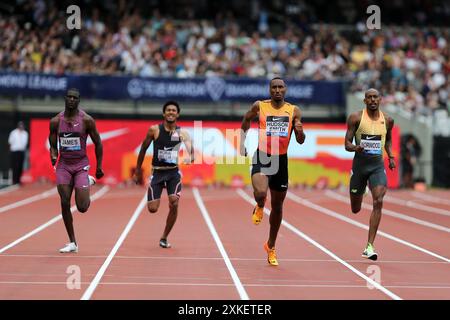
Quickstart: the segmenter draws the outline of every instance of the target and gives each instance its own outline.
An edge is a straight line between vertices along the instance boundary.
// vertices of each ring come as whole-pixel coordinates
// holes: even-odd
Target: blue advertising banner
[[[244,101],[249,102],[260,99],[267,99],[269,95],[269,81],[264,79],[232,78],[231,79],[215,77],[184,79],[174,78],[148,78],[125,76],[68,75],[61,75],[10,73],[0,72],[0,94],[7,95],[38,96],[62,96],[68,88],[74,87],[79,89],[82,97],[95,99],[118,100],[161,100],[174,99],[188,101],[216,102],[221,101]],[[340,81],[304,81],[285,79],[288,88],[286,99],[296,103],[312,104],[345,105],[344,82]]]

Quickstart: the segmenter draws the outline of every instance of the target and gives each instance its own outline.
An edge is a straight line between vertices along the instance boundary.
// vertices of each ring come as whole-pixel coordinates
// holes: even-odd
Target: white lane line
[[[193,188],[193,193],[197,204],[202,214],[218,248],[221,254],[230,274],[239,294],[241,300],[249,300],[249,297],[242,284],[228,256],[226,251],[216,230],[208,212],[204,204],[200,194],[197,188]]]
[[[450,216],[450,211],[421,204],[411,200],[407,200],[399,199],[389,196],[384,196],[384,201],[391,203],[409,207],[419,209],[421,210],[446,216]]]
[[[0,213],[6,212],[6,211],[23,206],[36,201],[41,200],[50,196],[57,193],[57,190],[54,186],[53,188],[36,195],[27,198],[2,207],[0,207]]]
[[[421,225],[427,227],[441,231],[445,232],[450,233],[450,228],[423,220],[419,219],[400,213],[387,209],[383,208],[383,214],[385,214],[397,218]],[[350,204],[350,200],[348,198],[341,195],[333,191],[327,190],[326,189],[325,194],[329,197],[342,202]],[[365,209],[372,210],[372,206],[362,202],[362,207]]]
[[[0,189],[0,195],[6,194],[8,193],[16,190],[19,189],[19,185],[18,184],[14,184],[16,185],[13,185]]]
[[[52,258],[61,259],[104,259],[108,257],[104,255],[96,256],[70,255],[39,255],[17,254],[0,254],[0,259],[8,257],[15,258],[28,258],[37,259],[42,258],[47,259]],[[176,257],[164,256],[123,256],[117,255],[113,258],[118,259],[145,260],[198,260],[221,261],[224,259],[220,257],[194,257],[188,256],[184,257],[180,256]],[[385,260],[381,261],[377,261],[377,264],[412,264],[410,265],[419,264],[447,264],[447,262],[439,261],[395,260]],[[290,258],[284,258],[283,261],[288,262],[324,262],[337,263],[337,261],[332,259],[312,259]],[[266,261],[266,259],[259,258],[235,257],[229,259],[232,261]],[[350,262],[360,263],[364,261],[347,259],[346,261]]]
[[[323,213],[330,216],[346,222],[363,229],[369,230],[369,227],[363,224],[334,211],[318,205],[308,200],[302,198],[288,191],[287,197],[295,202]],[[450,259],[447,258],[430,251],[419,246],[406,241],[385,232],[378,230],[376,235],[379,235],[407,246],[427,254],[444,261],[448,263]]]
[[[91,282],[89,286],[84,293],[81,298],[81,300],[89,300],[97,287],[106,270],[120,247],[139,216],[147,203],[147,193],[145,193],[139,204],[135,210],[130,220],[123,231],[113,248],[94,278]]]
[[[23,236],[0,249],[0,254],[15,246],[20,243],[38,233],[56,222],[61,219],[63,215],[59,214],[45,223],[36,228]],[[95,201],[96,200],[102,196],[111,189],[107,186],[102,187],[102,188],[92,195],[91,200],[91,201]],[[72,213],[76,211],[77,210],[76,205],[75,205],[70,208],[70,209]]]
[[[417,198],[430,202],[434,203],[450,205],[450,200],[442,199],[438,197],[432,196],[427,194],[423,194],[419,192],[415,191],[412,191],[411,194]]]
[[[305,234],[295,227],[290,224],[284,219],[282,221],[282,225],[290,230],[328,255],[346,267],[354,273],[365,280],[369,284],[378,289],[390,297],[395,300],[401,300],[403,299],[389,290],[376,281],[367,276],[345,261],[323,246]],[[256,203],[246,192],[241,189],[238,189],[237,192],[242,198],[254,206]],[[270,215],[270,210],[264,207],[264,212],[268,215]]]

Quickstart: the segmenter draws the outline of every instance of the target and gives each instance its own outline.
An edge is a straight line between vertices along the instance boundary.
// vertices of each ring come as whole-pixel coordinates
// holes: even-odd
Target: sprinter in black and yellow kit
[[[191,139],[187,131],[181,129],[176,122],[180,113],[180,109],[179,104],[175,101],[167,101],[163,107],[163,123],[151,126],[141,146],[137,161],[135,172],[133,179],[137,182],[141,180],[142,176],[142,166],[146,151],[153,141],[153,149],[152,172],[147,199],[147,206],[150,213],[155,213],[159,208],[162,189],[166,187],[169,200],[169,211],[166,222],[165,228],[159,242],[160,247],[165,248],[170,248],[171,244],[166,240],[176,221],[178,212],[178,206],[181,190],[181,176],[178,165],[179,161],[179,150],[183,142],[189,154],[189,159],[184,160],[186,164],[194,162],[194,152]]]
[[[263,244],[268,256],[269,265],[278,265],[275,249],[275,244],[279,228],[281,224],[283,204],[288,188],[288,163],[287,152],[292,132],[293,130],[297,141],[300,145],[306,140],[301,121],[301,112],[297,106],[289,103],[284,100],[287,88],[283,79],[277,77],[270,80],[270,95],[271,99],[254,102],[251,108],[244,116],[241,128],[240,152],[242,156],[248,155],[244,145],[246,133],[250,127],[252,119],[259,115],[259,135],[258,148],[253,156],[251,176],[256,204],[252,214],[252,221],[256,226],[260,223],[264,214],[264,207],[268,189],[270,189],[271,199],[270,226],[269,239]]]
[[[365,97],[364,102],[366,106],[363,110],[350,114],[347,121],[347,130],[345,140],[345,149],[350,152],[356,152],[354,156],[350,181],[350,190],[351,208],[353,213],[357,213],[361,210],[361,206],[367,183],[368,181],[373,200],[373,209],[371,214],[368,238],[368,242],[362,256],[372,260],[377,260],[378,255],[375,251],[373,245],[381,218],[382,211],[383,199],[387,189],[387,180],[383,157],[383,149],[385,150],[389,159],[389,167],[392,171],[396,166],[394,157],[392,153],[392,141],[391,137],[394,124],[394,120],[383,113],[379,108],[381,98],[379,92],[375,89],[370,89],[365,92]],[[355,144],[352,143],[355,138]]]

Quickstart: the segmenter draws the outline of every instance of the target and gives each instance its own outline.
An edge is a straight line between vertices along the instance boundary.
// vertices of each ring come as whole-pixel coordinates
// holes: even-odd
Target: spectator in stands
[[[219,3],[215,9],[205,7],[202,16],[210,19],[200,19],[196,12],[202,6],[189,1],[172,12],[172,16],[150,8],[145,15],[137,1],[132,0],[106,5],[83,4],[85,21],[81,30],[68,33],[59,7],[63,4],[40,1],[23,1],[12,15],[0,15],[0,70],[6,71],[54,73],[91,73],[108,75],[123,74],[158,77],[163,76],[186,78],[201,76],[233,76],[271,78],[276,75],[303,79],[320,80],[349,79],[352,91],[363,91],[371,87],[379,87],[394,98],[392,103],[410,113],[428,115],[437,109],[450,107],[448,96],[450,72],[450,59],[449,32],[444,28],[424,27],[430,22],[445,26],[450,20],[445,10],[445,1],[437,1],[434,7],[442,9],[431,11],[420,5],[414,8],[407,6],[408,14],[397,15],[397,9],[387,4],[383,8],[383,20],[422,25],[419,29],[407,27],[398,28],[384,24],[382,30],[368,30],[361,21],[354,27],[359,17],[352,17],[338,5],[322,6],[318,3],[303,3],[298,15],[294,17],[288,14],[277,23],[272,13],[278,11],[270,3],[255,11],[250,20],[247,11],[231,10],[221,12]],[[321,23],[311,24],[319,20],[333,22],[348,22],[347,27],[339,28]],[[172,18],[183,12],[188,12],[190,18],[185,20]],[[217,16],[207,15],[215,10]],[[395,2],[407,5],[401,0]],[[384,99],[385,106],[390,99]],[[358,8],[359,2],[352,5]]]

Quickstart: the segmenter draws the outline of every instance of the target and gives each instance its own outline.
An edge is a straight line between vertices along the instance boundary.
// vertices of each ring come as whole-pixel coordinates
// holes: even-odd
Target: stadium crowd
[[[284,77],[314,80],[350,80],[350,90],[359,91],[372,87],[381,88],[386,104],[396,104],[413,113],[429,115],[436,109],[450,109],[450,28],[440,27],[398,27],[387,25],[378,30],[369,30],[363,22],[345,26],[310,22],[303,16],[297,21],[286,19],[280,28],[273,28],[263,10],[251,28],[243,26],[232,11],[222,12],[208,20],[195,18],[182,20],[163,15],[156,9],[145,19],[138,10],[125,10],[119,19],[106,15],[98,8],[94,7],[83,19],[81,30],[68,30],[66,24],[67,14],[43,0],[35,1],[23,1],[18,14],[0,15],[0,70],[16,72],[38,72],[56,74],[72,73],[83,74],[162,76],[184,78],[207,76],[272,77],[279,74]]]

